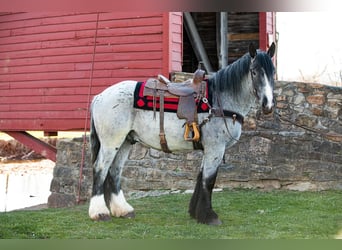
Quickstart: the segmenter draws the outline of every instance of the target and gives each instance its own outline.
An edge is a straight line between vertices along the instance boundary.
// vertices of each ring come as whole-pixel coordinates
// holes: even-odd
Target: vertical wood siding
[[[171,31],[170,37],[171,41],[169,42],[170,46],[169,55],[171,55],[170,57],[170,61],[169,65],[171,66],[169,72],[174,72],[176,71],[181,72],[182,70],[183,47],[183,36],[182,32],[183,28],[183,24],[182,13],[180,12],[172,12],[170,17],[170,33]]]
[[[93,13],[16,13],[18,14],[0,14],[0,130],[40,130],[47,131],[78,130],[83,128],[87,108],[97,14]],[[96,50],[91,95],[95,95],[107,87],[120,81],[129,79],[136,80],[144,80],[149,77],[153,77],[162,72],[181,69],[182,51],[181,45],[182,41],[182,13],[126,13],[100,13],[99,17]],[[168,52],[170,60],[164,63],[163,50],[166,43],[170,49]],[[164,15],[169,15],[170,23],[163,23]]]
[[[275,20],[275,16],[274,12],[261,12],[259,16],[259,28],[260,32],[259,36],[260,44],[260,48],[264,50],[268,49],[269,45],[273,42],[276,42]]]

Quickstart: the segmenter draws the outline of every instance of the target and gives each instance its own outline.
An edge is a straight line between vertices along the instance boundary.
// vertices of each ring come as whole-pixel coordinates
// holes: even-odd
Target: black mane
[[[248,75],[251,59],[250,61],[250,56],[248,53],[243,56],[231,64],[215,73],[209,80],[210,84],[214,91],[224,91],[233,92],[233,94],[240,92],[241,88],[241,82],[244,76]]]
[[[241,91],[241,83],[244,77],[249,74],[251,58],[248,52],[246,54],[231,64],[215,73],[210,79],[209,77],[209,83],[213,91],[226,91],[230,92],[234,95]],[[274,67],[271,59],[269,55],[265,52],[258,50],[255,60],[265,71],[268,76],[273,76],[274,71]]]

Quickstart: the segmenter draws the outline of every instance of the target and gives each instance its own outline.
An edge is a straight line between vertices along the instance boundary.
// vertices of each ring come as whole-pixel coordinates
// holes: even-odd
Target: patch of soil
[[[39,159],[35,160],[20,160],[14,161],[14,160],[6,162],[0,162],[0,175],[3,174],[18,174],[23,175],[37,173],[53,173],[53,170],[55,166],[55,163],[47,159]]]
[[[22,160],[31,160],[44,159],[44,157],[39,154],[35,152],[31,149],[22,144],[15,140],[0,140],[0,162],[6,162]],[[57,139],[55,138],[50,138],[46,139],[42,140],[54,146],[56,145],[56,143]]]

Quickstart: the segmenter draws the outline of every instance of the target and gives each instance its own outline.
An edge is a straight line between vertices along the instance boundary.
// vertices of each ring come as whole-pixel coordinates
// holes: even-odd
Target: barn
[[[266,49],[269,44],[275,40],[275,14],[271,12],[221,13],[144,12],[82,13],[43,13],[36,12],[32,13],[0,13],[0,131],[4,132],[51,160],[56,161],[56,148],[31,135],[26,131],[43,131],[46,136],[57,135],[58,131],[81,131],[88,128],[88,109],[91,98],[110,85],[125,79],[142,80],[161,74],[169,76],[174,72],[193,72],[197,67],[199,61],[204,61],[207,71],[217,71],[221,66],[232,62],[245,53],[249,43],[253,42],[262,49]]]

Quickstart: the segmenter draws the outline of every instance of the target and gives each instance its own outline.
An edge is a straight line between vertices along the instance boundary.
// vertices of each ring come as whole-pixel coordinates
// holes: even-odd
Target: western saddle
[[[144,96],[153,96],[153,104],[154,118],[155,120],[156,108],[156,99],[159,95],[159,106],[160,128],[160,143],[163,151],[169,153],[171,152],[168,147],[165,135],[164,126],[164,97],[172,97],[179,98],[177,113],[178,119],[186,119],[185,126],[184,139],[187,141],[191,141],[198,142],[200,139],[200,134],[198,124],[197,109],[196,100],[200,100],[205,97],[206,88],[204,79],[205,75],[205,70],[197,69],[194,74],[193,79],[190,79],[184,82],[179,83],[171,82],[169,79],[162,75],[158,75],[158,79],[152,78],[147,80],[144,90]],[[194,133],[193,137],[189,136],[192,131]]]

